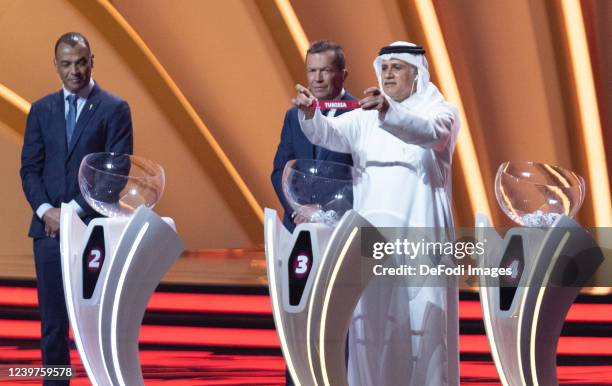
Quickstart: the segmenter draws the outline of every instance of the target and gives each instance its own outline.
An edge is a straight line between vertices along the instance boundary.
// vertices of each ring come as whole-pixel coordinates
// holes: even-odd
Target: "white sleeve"
[[[324,116],[317,108],[313,119],[305,119],[304,113],[298,110],[298,119],[302,130],[307,138],[314,144],[335,152],[351,153],[356,143],[356,136],[358,132],[358,122],[356,113],[361,110],[355,110],[332,118]]]
[[[380,127],[406,143],[417,145],[427,148],[432,148],[437,151],[440,151],[447,147],[450,141],[456,117],[451,107],[441,103],[440,108],[436,108],[428,114],[422,114],[392,103],[385,115],[383,121],[379,120]]]
[[[42,220],[44,215],[47,211],[48,210],[53,208],[53,206],[48,203],[43,203],[38,207],[36,211],[36,215]]]

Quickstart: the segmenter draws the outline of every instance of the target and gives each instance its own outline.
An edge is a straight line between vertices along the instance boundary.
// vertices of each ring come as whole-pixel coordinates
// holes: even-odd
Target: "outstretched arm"
[[[392,134],[404,142],[440,151],[447,147],[451,139],[453,126],[455,122],[455,116],[451,108],[445,103],[440,103],[440,105],[427,113],[422,113],[408,109],[398,104],[391,104],[383,117],[379,115],[380,127]]]
[[[295,106],[299,109],[298,117],[301,128],[305,135],[313,144],[321,146],[329,150],[344,153],[351,153],[355,143],[358,130],[358,123],[356,119],[356,111],[350,112],[333,118],[329,118],[325,116],[318,110],[312,107],[313,103],[316,99],[307,88],[298,84],[296,87],[297,95],[293,102]]]

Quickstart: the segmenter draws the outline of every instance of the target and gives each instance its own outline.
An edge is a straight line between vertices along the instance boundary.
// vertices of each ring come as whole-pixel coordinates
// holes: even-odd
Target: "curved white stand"
[[[320,264],[324,253],[322,249],[327,243],[334,228],[321,224],[301,224],[296,227],[295,231],[291,234],[285,229],[274,210],[266,208],[264,228],[265,238],[265,248],[270,295],[275,323],[281,346],[288,368],[294,381],[297,386],[315,385],[308,366],[307,340],[306,336],[307,308],[309,298],[315,279],[315,274]],[[302,278],[305,285],[298,288],[292,287],[290,283],[290,262],[295,263],[294,272],[308,275]]]
[[[382,264],[385,260],[361,259],[358,227],[372,227],[370,223],[354,211],[350,211],[345,214],[335,228],[320,224],[299,224],[291,235],[285,230],[274,210],[265,208],[265,245],[270,293],[276,327],[287,366],[296,385],[308,386],[315,385],[346,385],[345,344],[350,321],[356,305],[369,280],[361,277],[362,264]],[[296,255],[311,262],[303,289],[290,286],[291,278],[300,267],[294,263]],[[303,248],[304,234],[308,234],[309,248]]]
[[[374,276],[372,267],[376,264],[384,264],[387,258],[379,259],[362,259],[361,254],[361,241],[359,227],[374,227],[355,211],[349,211],[342,218],[328,244],[323,261],[316,275],[314,288],[310,298],[306,329],[307,337],[307,347],[310,370],[318,385],[333,385],[344,386],[348,385],[345,360],[346,350],[345,341],[355,308],[362,294]],[[367,278],[362,272],[369,272]]]
[[[161,218],[150,209],[143,206],[139,207],[131,218],[96,218],[86,226],[70,205],[63,204],[61,209],[60,240],[63,279],[67,308],[74,339],[86,371],[93,385],[144,385],[138,351],[138,337],[147,302],[164,275],[183,251],[183,243],[177,234],[172,219]]]
[[[487,267],[516,266],[524,265],[516,286],[503,288],[481,277],[480,295],[486,332],[494,362],[503,385],[522,386],[557,385],[556,362],[556,347],[566,314],[581,288],[604,260],[601,251],[589,233],[568,217],[562,215],[547,231],[530,228],[514,228],[508,231],[503,239],[493,230],[486,216],[478,214],[476,218],[476,240],[485,242],[487,254],[483,262]],[[560,278],[571,278],[571,284],[560,285]]]

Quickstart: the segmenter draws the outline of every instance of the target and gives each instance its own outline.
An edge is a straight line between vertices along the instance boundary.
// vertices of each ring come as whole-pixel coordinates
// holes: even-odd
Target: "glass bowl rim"
[[[291,162],[296,163],[300,161],[303,162],[315,163],[319,162],[322,163],[326,163],[339,166],[344,168],[348,168],[351,173],[351,178],[349,179],[339,178],[325,177],[317,175],[312,174],[311,176],[319,179],[326,180],[344,182],[352,182],[353,180],[352,176],[354,171],[354,166],[339,162],[325,160],[305,159],[292,159],[294,160],[289,160],[286,164],[284,168],[284,174],[287,167]],[[292,168],[294,173],[298,173],[302,175],[309,175],[302,171]]]
[[[140,180],[144,180],[155,179],[161,177],[163,177],[165,173],[163,167],[159,164],[144,157],[140,156],[122,153],[108,152],[97,152],[88,154],[83,158],[82,163],[88,168],[98,173],[129,179]],[[154,175],[144,176],[132,176],[120,174],[98,169],[85,162],[89,157],[90,157],[102,154],[117,156],[124,156],[151,164],[158,169],[158,173]]]
[[[572,189],[579,188],[584,191],[585,189],[585,179],[580,175],[568,169],[555,165],[541,162],[527,161],[505,161],[500,164],[496,173],[496,181],[499,176],[504,175],[517,181],[521,181],[521,182],[536,186],[549,187],[555,187],[563,189]],[[544,165],[559,169],[568,172],[577,177],[581,184],[577,186],[564,186],[533,182],[528,180],[528,179],[517,177],[515,175],[508,173],[504,171],[500,172],[503,167],[508,164],[523,165]],[[495,184],[497,189],[497,182],[496,184]]]

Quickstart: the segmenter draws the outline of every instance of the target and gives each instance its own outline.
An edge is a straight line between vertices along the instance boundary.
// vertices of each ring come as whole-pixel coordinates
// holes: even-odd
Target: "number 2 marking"
[[[89,262],[88,267],[92,269],[96,269],[100,268],[100,262],[101,252],[97,249],[93,249],[90,254],[94,258],[90,261]]]

